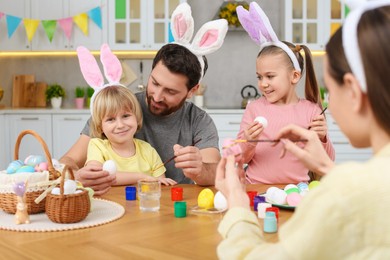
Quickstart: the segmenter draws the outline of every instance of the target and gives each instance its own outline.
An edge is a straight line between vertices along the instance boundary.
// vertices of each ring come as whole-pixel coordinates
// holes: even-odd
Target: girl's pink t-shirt
[[[255,152],[252,158],[248,163],[248,167],[246,171],[247,179],[249,183],[280,184],[296,183],[309,181],[308,170],[294,155],[287,153],[282,159],[280,156],[282,149],[282,143],[278,143],[275,147],[272,143],[257,143]],[[244,113],[240,126],[240,130],[238,134],[238,139],[244,139],[244,129],[246,129],[248,124],[253,123],[254,119],[259,116],[265,117],[268,121],[268,125],[261,134],[260,139],[273,139],[281,128],[289,124],[295,124],[304,128],[308,128],[313,118],[321,113],[321,109],[318,105],[304,99],[300,99],[298,103],[286,105],[278,105],[269,103],[263,96],[255,101],[249,103]],[[333,146],[327,135],[326,141],[323,145],[329,156],[334,160],[335,154]],[[244,153],[252,143],[240,143],[241,147]]]

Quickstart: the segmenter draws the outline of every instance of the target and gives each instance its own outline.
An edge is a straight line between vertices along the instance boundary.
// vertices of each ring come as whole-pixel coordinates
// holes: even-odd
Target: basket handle
[[[18,160],[19,158],[19,149],[22,139],[25,135],[29,134],[35,137],[39,142],[43,148],[48,164],[48,170],[50,174],[50,179],[54,179],[58,178],[61,174],[55,169],[52,163],[52,159],[48,148],[46,143],[45,142],[39,134],[33,130],[23,130],[19,135],[16,141],[14,153],[14,160]]]

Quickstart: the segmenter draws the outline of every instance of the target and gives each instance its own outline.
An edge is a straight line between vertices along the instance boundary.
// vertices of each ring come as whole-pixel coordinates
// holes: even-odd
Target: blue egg
[[[25,164],[27,165],[34,166],[40,164],[42,162],[46,162],[46,160],[44,156],[38,155],[32,155],[28,156],[25,160]]]
[[[8,166],[6,170],[7,174],[11,174],[15,173],[18,169],[24,165],[24,163],[20,160],[14,160],[16,161],[12,161]]]
[[[35,170],[33,166],[26,165],[21,167],[16,171],[16,173],[29,172],[35,172]]]

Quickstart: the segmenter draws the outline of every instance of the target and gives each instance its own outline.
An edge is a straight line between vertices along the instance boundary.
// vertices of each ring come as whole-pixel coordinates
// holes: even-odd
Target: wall
[[[245,31],[228,31],[225,41],[221,49],[214,53],[207,56],[209,64],[209,68],[203,82],[207,87],[205,94],[205,106],[208,108],[239,108],[242,100],[240,93],[242,87],[249,84],[257,87],[257,81],[255,71],[255,59],[258,52],[258,46],[252,42]],[[62,85],[66,88],[67,96],[65,100],[65,107],[73,107],[74,88],[78,85],[86,85],[79,69],[78,61],[76,57],[65,57],[59,58],[47,57],[45,58],[0,58],[0,86],[5,89],[4,98],[0,103],[10,107],[12,98],[12,76],[19,74],[34,74],[37,81],[43,81],[49,83],[58,83]],[[224,1],[220,0],[187,0],[191,6],[195,22],[195,32],[206,22],[213,19]],[[283,0],[258,1],[269,17],[276,33],[282,40],[283,25]],[[314,61],[318,79],[322,85],[322,57],[315,57]],[[144,78],[142,83],[146,84],[149,73],[151,69],[151,60],[143,60],[144,68]],[[133,59],[125,61],[134,71],[139,76],[139,66],[140,60]],[[134,91],[138,91],[137,86],[141,83],[139,78],[129,86]],[[298,88],[299,96],[303,95],[303,88],[300,84]]]

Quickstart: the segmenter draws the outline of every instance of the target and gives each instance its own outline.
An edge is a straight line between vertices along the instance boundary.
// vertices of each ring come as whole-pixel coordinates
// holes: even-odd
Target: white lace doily
[[[79,229],[93,227],[105,224],[116,220],[120,218],[124,215],[125,211],[124,207],[115,202],[99,199],[93,198],[91,206],[92,206],[92,210],[84,220],[80,222],[76,223],[65,224],[55,223],[50,220],[45,213],[35,214],[30,215],[30,224],[21,224],[19,225],[15,224],[15,215],[6,213],[0,209],[0,229],[7,230],[25,232],[40,232],[59,231]]]

